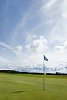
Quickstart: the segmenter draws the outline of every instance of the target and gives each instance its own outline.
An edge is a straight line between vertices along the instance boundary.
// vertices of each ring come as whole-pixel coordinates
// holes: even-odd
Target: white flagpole
[[[43,90],[45,90],[45,60],[43,63]]]
[[[44,54],[44,56],[43,67],[43,90],[45,90],[45,74],[46,76],[45,67],[45,61],[49,61],[48,60],[45,56]]]

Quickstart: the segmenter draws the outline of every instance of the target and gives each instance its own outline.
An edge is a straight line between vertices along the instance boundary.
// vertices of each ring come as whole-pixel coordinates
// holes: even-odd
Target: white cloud
[[[18,58],[19,56],[19,58],[23,56],[23,46],[21,45],[19,45],[15,47],[13,51]]]
[[[31,51],[38,53],[40,53],[40,54],[47,51],[45,50],[48,48],[47,44],[47,40],[42,36],[38,37],[40,38],[35,39],[29,44],[25,47]]]
[[[38,37],[34,34],[28,34],[26,38],[26,41],[27,43],[32,41],[33,40],[37,38]]]
[[[51,67],[55,65],[56,67],[59,63],[59,61],[60,61],[64,62],[67,58],[66,59],[67,55],[66,57],[67,51],[67,41],[63,42],[63,41],[67,39],[67,20],[66,22],[67,16],[67,0],[46,0],[43,6],[39,6],[42,8],[38,11],[38,9],[36,11],[35,10],[33,15],[33,12],[34,8],[33,9],[26,10],[28,11],[24,13],[22,18],[20,19],[19,24],[18,22],[15,28],[14,27],[14,32],[10,32],[12,33],[12,37],[11,44],[12,42],[15,46],[16,39],[18,43],[19,42],[18,39],[20,39],[20,41],[21,41],[27,45],[23,46],[20,44],[14,47],[12,47],[12,46],[2,42],[0,42],[0,45],[4,47],[5,48],[10,50],[10,52],[13,52],[14,56],[15,58],[16,56],[16,62],[17,60],[16,66],[18,62],[20,66],[22,64],[24,63],[29,64],[36,64],[43,63],[43,53],[46,53],[46,55],[49,61],[48,60],[48,64],[49,62]],[[48,49],[48,44],[46,39],[43,37],[45,36],[46,37],[47,37],[49,44],[50,47]],[[36,27],[31,27],[31,23],[33,23],[33,21],[35,25],[36,24]],[[56,41],[60,41],[64,43],[60,43],[60,45],[57,45]],[[41,36],[37,36],[42,33],[44,32],[44,34],[45,32],[44,36]],[[37,35],[33,34],[35,33],[40,33]],[[24,36],[28,36],[26,37],[23,39]],[[64,21],[62,18],[62,17],[65,19]],[[26,38],[26,39],[24,42],[23,40]],[[2,61],[7,62],[3,60],[5,59],[1,60]],[[38,23],[40,24],[37,25],[37,23]],[[33,7],[35,7],[35,5],[33,6]],[[32,6],[30,7],[28,8],[31,8]],[[19,34],[19,32],[20,33],[20,37]],[[54,46],[55,48],[55,49],[53,48]],[[40,7],[36,7],[38,8],[39,8]],[[51,26],[48,25],[50,24]],[[56,10],[56,14],[55,12]],[[2,59],[1,57],[0,59]],[[37,20],[38,19],[40,20]],[[30,34],[27,34],[28,33]],[[18,37],[19,35],[19,38]]]
[[[11,62],[7,59],[0,56],[0,64],[2,64],[2,65],[10,63]]]
[[[67,41],[64,41],[63,45],[65,46],[63,47],[67,47]]]
[[[67,0],[62,0],[61,3],[62,3],[61,5],[61,9],[64,13],[67,9]]]
[[[48,3],[44,6],[47,8],[51,7],[52,6],[58,1],[56,0],[48,0]]]
[[[1,42],[0,41],[0,45],[4,47],[5,48],[10,50],[10,52],[14,52],[12,53],[19,57],[20,56],[24,55],[23,54],[22,51],[23,50],[23,46],[21,45],[19,45],[15,47],[13,47],[5,43]]]
[[[43,4],[45,5],[41,7],[43,8],[39,9],[44,12],[46,12],[50,10],[57,1],[58,0],[47,0],[49,1],[45,4]]]
[[[5,44],[7,43],[0,42],[0,46],[1,45],[6,48],[12,50],[13,48],[9,45]]]
[[[17,45],[16,47],[13,47],[7,44],[6,43],[0,42],[0,45],[9,50],[11,50],[9,52],[12,52],[14,57],[17,57],[15,58],[14,63],[18,64],[17,63],[24,63],[25,62],[26,63],[27,59],[25,59],[26,58],[22,51],[23,51],[23,46],[22,45]],[[1,60],[1,62],[0,62],[1,65],[1,62],[3,62],[4,61],[5,64],[6,64],[7,60],[5,60],[3,59],[3,60]],[[26,61],[23,60],[26,60]],[[12,61],[11,64],[12,64]],[[2,58],[1,58],[2,59]]]
[[[61,46],[55,46],[55,49],[60,52],[67,52],[67,41],[64,41]]]
[[[46,53],[48,49],[48,45],[47,40],[43,37],[45,36],[41,36],[37,37],[36,35],[33,36],[36,36],[30,43],[25,46],[26,48],[26,56],[28,64],[32,64],[33,66],[33,64],[37,65],[38,64],[42,64],[43,62],[43,54],[47,54]]]
[[[67,11],[66,11],[62,13],[62,17],[65,19],[67,19]]]
[[[55,55],[54,53],[55,57],[56,61],[57,61],[57,65],[59,65],[60,60],[63,65],[67,60],[67,41],[65,41],[61,43],[63,44],[61,45],[55,46]],[[60,67],[61,67],[61,66],[60,65]]]
[[[38,37],[34,34],[33,33],[33,38],[37,38]]]
[[[13,42],[17,39],[15,38],[18,38],[19,33],[20,29],[24,27],[26,23],[26,22],[28,19],[28,14],[27,16],[28,13],[24,15],[19,22],[15,28],[12,34],[12,38],[11,42]]]
[[[62,0],[61,7],[62,14],[61,15],[63,19],[67,19],[67,0]]]
[[[64,46],[56,46],[55,49],[61,53],[62,52],[64,52]]]
[[[15,50],[21,53],[22,53],[23,47],[24,46],[19,45],[15,47],[17,48]]]

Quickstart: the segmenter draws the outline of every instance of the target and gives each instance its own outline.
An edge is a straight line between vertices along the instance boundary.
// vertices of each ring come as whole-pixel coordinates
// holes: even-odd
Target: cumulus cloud
[[[32,41],[25,46],[26,50],[26,56],[28,64],[32,64],[33,66],[33,64],[37,65],[38,64],[42,64],[43,62],[43,54],[47,54],[46,53],[48,49],[48,45],[47,40],[43,37],[45,36],[41,36],[37,37],[38,36],[34,35],[34,39],[32,39]]]
[[[31,51],[38,53],[44,53],[42,52],[46,53],[45,52],[48,47],[47,45],[47,41],[43,36],[39,36],[39,38],[35,39],[29,44],[25,47]]]

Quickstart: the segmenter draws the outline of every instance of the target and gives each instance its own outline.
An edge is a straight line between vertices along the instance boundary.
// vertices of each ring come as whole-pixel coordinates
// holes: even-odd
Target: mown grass
[[[29,74],[31,75],[27,74],[8,74],[0,73],[0,100],[67,100],[67,76],[62,76],[48,75],[44,76],[45,78],[45,90],[43,90],[43,75],[33,75]]]

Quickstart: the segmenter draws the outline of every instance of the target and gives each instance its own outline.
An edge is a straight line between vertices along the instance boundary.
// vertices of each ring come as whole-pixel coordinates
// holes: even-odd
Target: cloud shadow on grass
[[[30,90],[24,91],[20,91],[10,92],[13,93],[18,93],[27,92],[31,92],[43,90],[44,89],[39,89],[37,90]]]
[[[14,92],[11,93],[16,93],[25,92],[27,91],[16,91]]]

